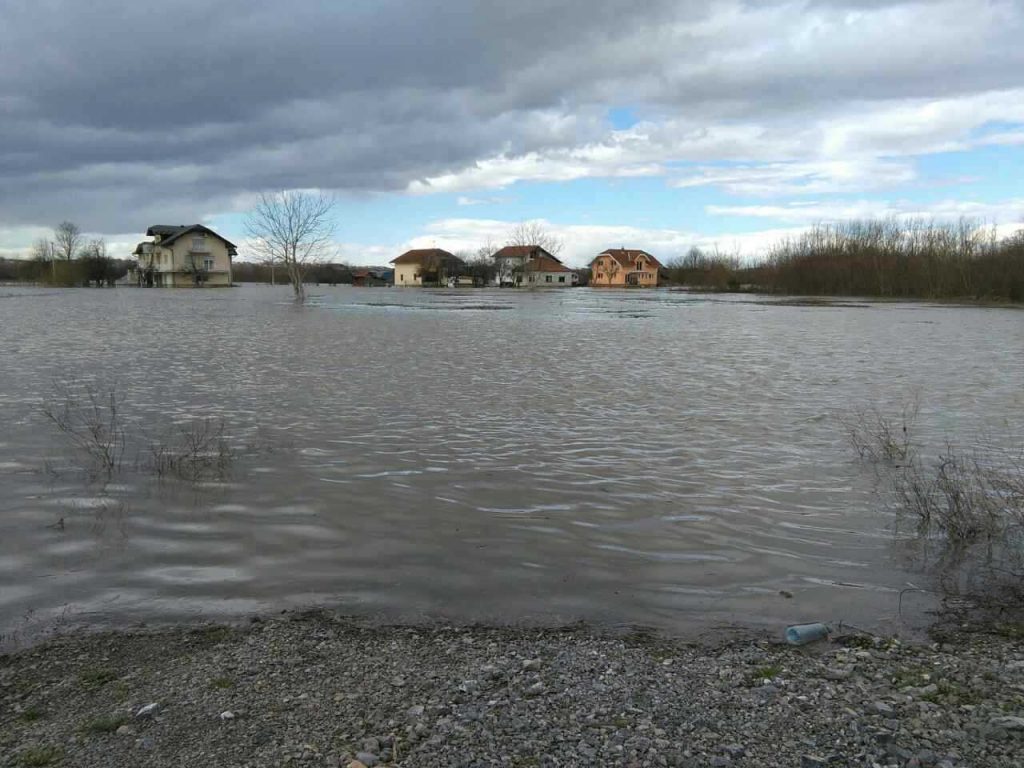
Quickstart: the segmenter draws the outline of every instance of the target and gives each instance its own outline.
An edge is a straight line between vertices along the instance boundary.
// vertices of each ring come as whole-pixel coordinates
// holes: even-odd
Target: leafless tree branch
[[[296,301],[301,302],[305,300],[304,276],[307,266],[326,257],[331,249],[335,230],[333,215],[335,204],[334,199],[323,193],[286,190],[274,193],[263,193],[254,209],[246,219],[246,230],[253,242],[252,247],[264,261],[283,265],[292,285]]]

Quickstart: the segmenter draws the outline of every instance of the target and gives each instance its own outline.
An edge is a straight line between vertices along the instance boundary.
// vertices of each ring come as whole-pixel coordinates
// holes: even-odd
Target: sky
[[[753,257],[774,240],[821,222],[876,216],[977,218],[1009,233],[1024,217],[1024,0],[505,0],[163,0],[0,0],[0,255],[18,255],[65,218],[108,242],[111,255],[126,256],[152,224],[205,223],[238,243],[246,259],[244,218],[260,191],[322,189],[336,197],[337,258],[353,264],[383,264],[412,246],[474,251],[487,243],[500,244],[517,222],[538,220],[564,241],[563,260],[581,266],[606,247],[639,247],[667,261],[697,244]]]

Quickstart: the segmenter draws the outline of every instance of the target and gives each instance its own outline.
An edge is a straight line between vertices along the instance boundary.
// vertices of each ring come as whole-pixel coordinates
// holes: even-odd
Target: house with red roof
[[[643,250],[619,248],[621,249],[609,249],[597,255],[590,264],[591,274],[590,285],[597,287],[657,287],[659,278],[659,271],[662,266],[655,257]]]
[[[502,248],[492,256],[495,263],[495,272],[494,285],[501,287],[570,287],[578,282],[578,276],[576,272],[563,264],[559,259],[538,245],[510,245]]]

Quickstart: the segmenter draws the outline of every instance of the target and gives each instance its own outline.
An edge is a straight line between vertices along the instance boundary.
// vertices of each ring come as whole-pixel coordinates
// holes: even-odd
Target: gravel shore
[[[453,766],[799,766],[967,766],[991,768],[1024,766],[1024,646],[1019,639],[977,635],[940,644],[912,646],[860,637],[795,649],[768,639],[738,634],[717,645],[693,644],[647,634],[613,634],[581,625],[558,630],[436,626],[380,627],[319,612],[257,621],[247,626],[69,635],[0,659],[0,765],[7,766]]]

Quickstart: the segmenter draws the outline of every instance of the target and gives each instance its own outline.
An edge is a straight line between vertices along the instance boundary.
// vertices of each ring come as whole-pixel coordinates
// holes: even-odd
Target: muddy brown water
[[[897,594],[923,581],[891,545],[892,514],[879,502],[877,474],[853,454],[836,419],[860,405],[895,409],[914,396],[921,402],[917,431],[929,446],[963,434],[1020,435],[1024,398],[1024,312],[1009,310],[847,302],[837,306],[654,291],[432,291],[319,287],[307,307],[291,306],[286,288],[249,287],[218,291],[0,289],[0,631],[8,641],[61,625],[122,626],[130,623],[233,618],[291,607],[322,605],[387,621],[444,618],[458,621],[641,624],[681,633],[729,622],[771,627],[818,618],[884,630],[921,620],[928,598],[913,592],[897,618]],[[56,382],[117,387],[130,443],[122,470],[107,483],[90,479],[80,458],[38,411]],[[225,479],[193,483],[157,478],[134,464],[144,440],[179,423],[206,417],[222,418],[237,454]]]

